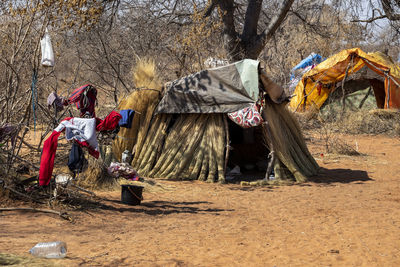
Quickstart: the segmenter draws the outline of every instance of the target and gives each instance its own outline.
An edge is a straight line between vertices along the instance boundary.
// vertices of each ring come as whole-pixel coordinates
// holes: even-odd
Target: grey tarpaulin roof
[[[166,84],[165,93],[156,110],[156,113],[227,113],[236,111],[249,106],[253,103],[257,101],[259,93],[258,84],[258,68],[259,62],[255,60],[247,59],[225,66],[201,71],[196,73],[176,80]]]

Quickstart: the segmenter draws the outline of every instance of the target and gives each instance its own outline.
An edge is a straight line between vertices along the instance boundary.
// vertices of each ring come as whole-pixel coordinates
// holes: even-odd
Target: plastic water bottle
[[[37,257],[48,258],[64,258],[66,255],[67,251],[67,247],[65,242],[59,241],[54,241],[56,242],[39,243],[29,250],[30,251],[28,252]]]

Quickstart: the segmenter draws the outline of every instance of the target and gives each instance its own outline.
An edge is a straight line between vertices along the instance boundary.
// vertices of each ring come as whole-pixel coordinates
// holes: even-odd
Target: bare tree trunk
[[[242,34],[239,34],[235,28],[234,17],[235,19],[234,13],[235,9],[233,0],[222,0],[218,1],[214,0],[206,11],[204,15],[208,17],[216,6],[219,6],[222,12],[224,46],[228,56],[228,60],[232,62],[246,58],[256,59],[264,48],[269,39],[273,36],[277,29],[281,25],[294,1],[295,0],[285,0],[281,3],[275,16],[271,19],[269,24],[265,30],[260,34],[257,33],[257,27],[259,22],[260,14],[262,7],[262,0],[249,0],[248,2]]]

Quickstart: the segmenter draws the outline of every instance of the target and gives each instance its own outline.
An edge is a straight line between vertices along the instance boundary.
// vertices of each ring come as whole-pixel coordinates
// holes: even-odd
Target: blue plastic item
[[[298,69],[303,69],[309,66],[316,65],[322,62],[323,60],[323,59],[320,55],[315,53],[311,53],[308,57],[304,59],[299,63],[291,70],[291,74],[290,79],[292,80],[294,77],[294,71]]]

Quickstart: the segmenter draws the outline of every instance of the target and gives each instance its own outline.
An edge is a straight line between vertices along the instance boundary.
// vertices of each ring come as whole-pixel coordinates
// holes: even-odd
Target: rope
[[[393,81],[399,88],[400,86],[400,84],[389,74],[390,70],[391,69],[387,70],[381,69],[381,68],[375,65],[375,64],[364,58],[362,59],[365,61],[376,69],[382,72],[387,79],[388,81],[387,87],[386,98],[386,104],[387,108],[389,108],[390,94],[390,81]]]
[[[34,128],[34,134],[36,131],[36,114],[35,103],[37,100],[37,92],[36,85],[38,78],[38,74],[36,69],[33,70],[32,79],[31,89],[32,93],[32,108],[33,112]]]

